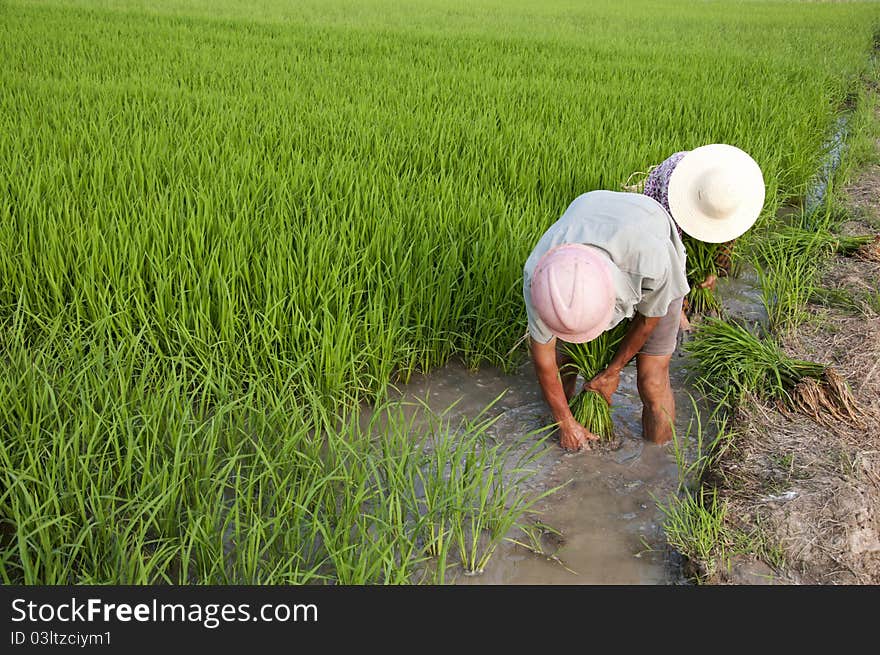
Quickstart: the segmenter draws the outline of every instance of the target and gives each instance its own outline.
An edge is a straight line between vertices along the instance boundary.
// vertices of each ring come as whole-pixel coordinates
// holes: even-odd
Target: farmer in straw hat
[[[678,160],[668,182],[669,211],[658,201],[644,194],[604,191],[595,191],[580,195],[542,236],[525,263],[523,292],[528,318],[531,354],[539,384],[560,430],[560,445],[567,450],[579,450],[597,438],[574,419],[567,402],[575,394],[576,372],[565,366],[570,360],[560,342],[586,343],[626,318],[633,319],[609,366],[586,383],[586,387],[601,394],[609,404],[618,385],[622,368],[636,356],[638,392],[643,403],[642,424],[645,438],[659,445],[671,439],[675,407],[669,376],[669,365],[676,346],[682,302],[689,289],[685,274],[685,251],[676,224],[694,238],[715,243],[730,241],[745,232],[756,220],[764,202],[764,182],[759,166],[744,152],[731,146],[716,144],[694,149]]]
[[[651,197],[658,202],[676,219],[670,208],[669,201],[669,189],[671,177],[677,166],[689,151],[679,151],[670,156],[658,165],[651,167],[640,192]],[[736,240],[735,238],[721,244],[715,257],[715,263],[718,275],[723,277],[730,273],[732,249]],[[701,281],[689,280],[690,283],[697,283],[700,287],[714,289],[717,281],[717,275],[710,275]],[[687,314],[687,297],[681,313],[680,326],[682,330],[689,331],[691,327]],[[680,237],[682,234],[682,228],[676,225]]]

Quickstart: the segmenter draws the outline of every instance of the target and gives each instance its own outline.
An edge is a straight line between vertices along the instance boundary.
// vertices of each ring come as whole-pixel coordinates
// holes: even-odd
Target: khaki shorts
[[[673,354],[677,346],[677,340],[680,323],[680,318],[684,297],[680,297],[670,302],[666,313],[657,324],[638,354],[665,356]],[[566,361],[571,361],[565,346],[569,344],[561,339],[557,339],[556,346],[557,352]]]
[[[667,312],[661,319],[647,339],[639,354],[652,355],[672,355],[677,347],[677,339],[680,323],[680,316],[684,297],[672,301],[669,305]]]

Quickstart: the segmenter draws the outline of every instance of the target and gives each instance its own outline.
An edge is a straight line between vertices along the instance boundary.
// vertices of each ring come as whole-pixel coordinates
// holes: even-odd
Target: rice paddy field
[[[782,203],[799,203],[817,170],[838,115],[858,95],[880,25],[880,8],[873,3],[468,0],[362,1],[0,0],[0,578],[5,583],[446,583],[448,570],[479,571],[508,531],[520,524],[538,499],[520,486],[544,442],[522,460],[485,438],[486,422],[416,429],[391,405],[383,422],[363,420],[359,407],[384,402],[389,384],[459,357],[469,366],[513,366],[525,353],[512,349],[525,330],[521,269],[534,243],[574,197],[591,189],[620,189],[629,176],[679,151],[718,141],[744,148],[762,167],[767,185],[766,223]]]

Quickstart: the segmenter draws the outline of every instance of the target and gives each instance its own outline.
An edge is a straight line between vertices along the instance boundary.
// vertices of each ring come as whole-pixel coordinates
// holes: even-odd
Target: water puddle
[[[541,545],[546,556],[537,554],[522,545],[506,543],[498,549],[482,575],[470,577],[459,576],[457,582],[467,584],[662,584],[680,582],[676,566],[669,559],[655,498],[663,498],[677,490],[678,474],[671,446],[658,447],[641,439],[641,405],[636,388],[634,364],[624,369],[613,409],[615,428],[622,441],[618,449],[569,454],[553,444],[549,453],[538,462],[539,470],[531,482],[537,492],[564,484],[563,488],[539,504],[541,514],[536,518],[560,533],[548,532]],[[418,375],[399,389],[402,400],[421,401],[437,413],[457,403],[445,416],[454,423],[463,418],[474,418],[499,395],[504,395],[487,413],[497,419],[491,429],[492,436],[524,453],[539,437],[534,434],[549,423],[549,414],[529,362],[511,375],[489,367],[472,373],[459,364],[452,363],[427,375]],[[687,358],[675,356],[671,373],[677,401],[677,429],[684,435],[694,412],[685,384]]]
[[[684,584],[677,556],[667,547],[657,502],[677,493],[679,474],[672,445],[655,446],[641,437],[641,402],[637,392],[635,363],[631,363],[622,373],[620,386],[614,398],[613,419],[621,447],[573,454],[562,451],[551,436],[549,452],[538,463],[539,470],[530,483],[537,493],[564,484],[563,488],[539,504],[540,515],[535,518],[549,527],[541,541],[541,555],[522,544],[505,543],[498,549],[481,575],[456,577],[459,584]],[[551,421],[530,362],[525,363],[511,375],[490,367],[473,372],[456,362],[425,375],[416,375],[394,395],[416,407],[423,403],[437,414],[454,405],[444,416],[453,423],[477,417],[495,399],[502,396],[486,414],[497,419],[490,430],[493,437],[523,453],[535,444],[538,432]],[[676,433],[688,442],[688,457],[694,456],[696,425],[699,418],[705,441],[712,439],[711,409],[689,383],[691,361],[679,346],[669,369],[676,400]],[[728,317],[751,323],[767,323],[756,272],[746,267],[738,277],[719,279],[718,292]]]
[[[808,215],[819,208],[825,199],[834,174],[841,162],[846,146],[846,139],[849,117],[849,111],[838,117],[831,135],[826,141],[823,147],[825,154],[821,167],[811,184],[804,201],[804,209]]]
[[[749,325],[757,323],[766,326],[769,319],[762,297],[759,278],[755,269],[749,264],[744,264],[736,277],[723,277],[718,279],[716,290],[718,295],[722,300],[725,314],[725,318],[734,320]]]

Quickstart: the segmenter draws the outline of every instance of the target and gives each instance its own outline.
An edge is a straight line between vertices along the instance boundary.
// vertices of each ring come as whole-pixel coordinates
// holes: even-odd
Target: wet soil
[[[523,545],[507,542],[498,549],[481,575],[456,577],[460,584],[662,584],[680,581],[676,562],[669,557],[661,525],[661,515],[654,500],[675,492],[678,483],[676,462],[669,446],[659,447],[641,439],[640,415],[641,407],[635,385],[635,367],[625,368],[612,410],[619,443],[616,448],[601,447],[592,451],[568,453],[560,448],[554,434],[547,437],[547,453],[538,461],[537,473],[530,483],[535,493],[562,486],[538,505],[539,513],[530,519],[549,527],[539,544],[528,543],[522,534],[510,535]],[[450,421],[478,416],[494,398],[504,395],[486,414],[497,418],[490,431],[493,437],[524,453],[548,432],[540,432],[552,421],[529,362],[510,376],[490,367],[474,373],[454,362],[427,375],[418,375],[400,389],[402,399],[425,402],[436,413],[456,403],[446,416]],[[672,374],[679,392],[677,426],[684,434],[695,412],[681,382],[687,371],[683,361],[676,362]]]
[[[850,302],[811,306],[812,320],[782,340],[786,351],[793,356],[832,364],[848,383],[860,407],[860,423],[821,425],[803,414],[783,414],[775,408],[749,402],[735,416],[736,447],[728,451],[713,475],[723,501],[728,505],[728,528],[755,535],[750,554],[734,556],[709,582],[737,584],[781,583],[786,584],[880,584],[880,318],[876,299],[880,286],[880,264],[870,251],[853,257],[836,257],[822,274],[822,285],[843,294]],[[845,201],[854,218],[842,227],[847,234],[878,234],[880,223],[880,166],[869,167],[844,192]]]

